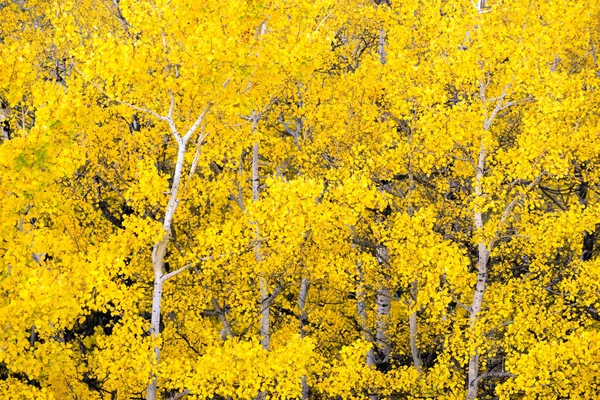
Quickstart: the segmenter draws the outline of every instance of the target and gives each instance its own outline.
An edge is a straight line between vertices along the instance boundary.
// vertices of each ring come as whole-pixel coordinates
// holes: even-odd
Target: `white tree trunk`
[[[470,334],[474,335],[479,313],[481,311],[487,278],[487,266],[490,252],[483,238],[478,244],[478,275],[477,282],[470,313]],[[474,400],[477,396],[478,390],[479,358],[478,349],[474,348],[469,361],[468,372],[468,387],[467,400]],[[479,197],[483,196],[482,181],[485,169],[486,157],[486,150],[482,143],[476,172],[475,195]],[[474,219],[476,231],[479,235],[483,235],[483,226],[484,228],[482,213],[480,207],[474,211]]]
[[[300,313],[299,320],[300,318],[299,324],[300,334],[303,339],[306,335],[305,327],[308,323],[308,315],[306,309],[306,301],[308,293],[310,280],[307,278],[302,278],[298,302],[298,308]],[[301,399],[304,400],[308,400],[310,390],[308,385],[306,376],[302,376],[301,381],[302,386]]]
[[[266,278],[262,274],[259,278],[260,292],[261,307],[260,311],[261,315],[260,326],[261,345],[266,351],[270,351],[270,308],[276,294],[276,292],[269,296]],[[254,142],[252,154],[252,165],[251,169],[252,175],[252,193],[254,202],[259,201],[259,141]],[[256,259],[258,263],[262,263],[262,257],[260,245],[260,232],[257,224],[255,231],[256,235],[254,249]],[[254,134],[260,116],[254,113],[252,114],[252,131]],[[266,398],[266,393],[262,390],[255,399],[261,400]]]
[[[415,309],[411,314],[409,318],[409,326],[410,342],[411,354],[413,361],[413,365],[420,371],[423,364],[420,355],[420,351],[417,345],[418,324],[417,321],[417,310]],[[418,289],[418,285],[417,281],[413,281],[411,289],[411,300],[415,306],[417,302]]]
[[[155,276],[153,292],[152,311],[150,333],[155,338],[159,336],[161,302],[163,285],[163,281],[159,276],[158,280]],[[156,375],[153,375],[150,383],[147,388],[146,399],[149,400],[155,400],[156,398],[157,384]],[[157,366],[160,359],[160,349],[157,345],[154,349],[155,358],[154,361]]]
[[[160,331],[161,305],[162,295],[164,282],[188,268],[184,267],[171,273],[165,274],[164,267],[164,259],[171,234],[171,227],[176,209],[179,202],[178,195],[185,155],[187,142],[195,132],[210,108],[210,103],[203,111],[183,137],[179,135],[173,119],[174,103],[174,97],[171,93],[171,102],[168,115],[167,117],[162,117],[150,112],[153,115],[167,122],[169,125],[171,132],[178,144],[178,150],[177,157],[173,179],[163,223],[163,238],[153,246],[152,259],[154,274],[154,281],[152,302],[151,323],[149,331],[153,338],[158,338]],[[156,400],[157,386],[157,376],[153,375],[150,382],[147,387],[146,400]],[[155,356],[154,358],[155,366],[158,366],[160,359],[160,349],[157,345],[154,349]]]
[[[385,36],[386,34],[383,28],[380,28],[379,33],[379,44],[378,51],[380,59],[380,63],[383,65],[386,63],[387,59],[387,55],[385,47],[386,47],[386,43]]]
[[[377,353],[375,357],[375,364],[380,365],[389,362],[391,351],[391,346],[387,334],[388,323],[390,311],[390,289],[385,285],[376,291],[376,297],[375,301],[376,305],[376,327],[375,340],[377,348]],[[384,245],[378,245],[376,251],[376,259],[381,269],[386,269],[389,263],[389,251]]]
[[[357,268],[359,273],[359,280],[356,291],[358,319],[360,324],[360,327],[363,332],[363,336],[366,341],[373,343],[373,338],[370,330],[368,326],[368,319],[366,301],[366,291],[364,287],[364,276],[361,265],[357,264]],[[375,365],[375,356],[373,350],[369,350],[366,357],[366,362],[367,366],[371,367]]]
[[[377,290],[376,295],[377,314],[376,329],[376,342],[378,351],[376,359],[376,364],[384,364],[390,362],[391,346],[387,333],[390,310],[390,288],[384,288]]]
[[[164,279],[164,258],[171,233],[171,226],[173,218],[178,202],[177,196],[179,188],[185,153],[186,143],[182,141],[179,141],[178,155],[171,189],[163,225],[164,234],[163,239],[154,245],[152,256],[154,275],[154,282],[150,333],[154,338],[158,338],[160,331],[160,324],[161,304]],[[147,400],[156,400],[157,381],[154,374],[147,388],[147,392],[146,396]],[[157,367],[160,359],[160,350],[157,345],[154,349],[155,357],[154,361]]]
[[[363,336],[366,341],[370,343],[375,342],[371,331],[368,325],[368,320],[366,298],[366,291],[364,287],[364,274],[361,266],[357,263],[357,269],[359,273],[359,279],[356,290],[357,306],[358,320],[360,325],[360,329],[363,331]],[[375,352],[372,348],[367,352],[366,359],[366,363],[369,368],[374,367],[376,363]],[[368,396],[370,400],[377,400],[378,396],[375,394],[371,394]]]
[[[270,305],[268,304],[269,296],[266,280],[262,275],[260,279],[261,313],[260,331],[262,347],[266,350],[270,350]],[[252,174],[252,186],[253,202],[259,201],[259,144],[258,141],[253,144],[252,161],[252,166],[251,170]],[[258,225],[256,228],[256,243],[254,247],[255,255],[257,262],[262,262],[262,256],[260,246],[260,235]],[[253,120],[253,131],[255,128],[255,123]]]

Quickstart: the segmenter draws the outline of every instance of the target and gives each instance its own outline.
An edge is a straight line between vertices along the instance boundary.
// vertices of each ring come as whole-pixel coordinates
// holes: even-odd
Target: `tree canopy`
[[[2,0],[0,10],[0,397],[15,399],[356,399],[595,398],[600,396],[600,259],[596,241],[600,227],[600,2],[565,0],[382,0],[230,0]]]

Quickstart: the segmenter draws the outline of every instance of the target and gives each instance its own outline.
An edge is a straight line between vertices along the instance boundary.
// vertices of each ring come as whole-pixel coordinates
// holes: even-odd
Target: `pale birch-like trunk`
[[[476,1],[470,0],[473,2],[472,3],[480,14],[489,11],[489,10],[486,3],[487,3],[487,0],[474,0]]]
[[[375,358],[376,365],[388,363],[390,359],[391,347],[388,336],[388,328],[389,316],[391,307],[390,302],[390,289],[385,285],[376,291],[376,297],[375,301],[376,305],[376,325],[375,340],[377,348],[377,354]],[[380,267],[385,269],[389,262],[389,250],[384,246],[378,246],[376,250],[376,258]]]
[[[383,65],[386,63],[387,59],[387,55],[385,47],[386,46],[385,31],[382,27],[379,30],[379,42],[378,51],[380,59],[380,63]]]
[[[299,320],[299,328],[301,337],[304,338],[306,334],[305,328],[308,323],[308,315],[306,309],[306,301],[308,294],[309,286],[310,282],[308,278],[303,278],[301,282],[299,295],[298,302],[298,308],[300,313]],[[302,388],[301,395],[301,400],[308,400],[309,398],[310,389],[308,385],[306,376],[302,376],[301,381]]]
[[[390,301],[391,299],[389,286],[385,285],[377,290],[375,299],[376,307],[376,316],[375,339],[377,354],[372,350],[370,351],[371,363],[377,365],[386,364],[390,362],[391,347],[388,335],[388,330],[389,318],[391,306]],[[385,65],[387,60],[385,30],[381,27],[379,30],[379,41],[378,52],[381,64]],[[378,246],[376,250],[376,258],[381,268],[385,268],[389,261],[389,253],[387,248],[383,246]],[[371,394],[369,397],[374,400],[380,397],[376,394]]]
[[[390,310],[390,288],[383,288],[376,291],[377,318],[376,325],[376,341],[378,352],[376,359],[376,365],[385,364],[390,361],[391,347],[389,339],[387,334]]]
[[[417,321],[417,311],[416,309],[409,315],[409,327],[411,355],[413,360],[413,365],[419,370],[421,370],[423,364],[420,355],[420,351],[417,345],[418,324]],[[411,289],[411,299],[414,306],[417,301],[418,290],[418,286],[417,281],[413,281]]]
[[[269,297],[266,279],[262,274],[259,278],[260,302],[260,327],[261,345],[266,351],[270,351],[270,310],[275,294]],[[259,142],[255,141],[252,152],[252,165],[251,169],[252,177],[252,197],[254,202],[259,201]],[[256,241],[254,249],[256,259],[259,264],[262,262],[262,257],[260,245],[260,233],[258,225],[255,227]],[[254,133],[257,124],[260,117],[254,113],[252,116],[252,132]],[[266,398],[266,393],[262,391],[256,397],[257,400],[261,400]]]
[[[357,287],[356,293],[357,303],[357,310],[360,327],[363,332],[363,336],[366,341],[371,343],[373,342],[373,338],[368,326],[368,319],[366,301],[366,291],[364,287],[364,274],[360,265],[361,264],[357,264],[357,268],[359,273],[359,281]],[[375,355],[373,350],[369,350],[366,357],[366,362],[367,366],[371,367],[375,365]]]
[[[266,350],[270,350],[270,307],[268,303],[269,298],[266,280],[262,275],[260,278],[261,314],[260,331],[262,347]],[[257,140],[253,145],[252,158],[252,165],[251,169],[252,175],[252,188],[253,202],[259,201],[259,144]],[[255,256],[258,263],[262,263],[262,256],[260,246],[260,235],[258,225],[255,230],[256,234],[256,243],[254,247]],[[255,129],[255,125],[253,125],[253,130]]]
[[[474,212],[474,222],[476,234],[480,236],[478,244],[478,256],[477,267],[478,273],[475,291],[470,309],[469,335],[475,335],[475,330],[479,314],[481,310],[486,287],[488,270],[487,267],[490,254],[495,242],[495,236],[488,246],[484,237],[484,225],[482,212],[480,204]],[[478,391],[479,357],[478,348],[473,349],[469,361],[467,386],[468,384],[467,400],[472,400],[476,398]],[[484,196],[483,189],[483,179],[485,172],[487,152],[484,142],[483,136],[480,143],[480,148],[477,163],[475,167],[475,182],[474,189],[476,198],[481,198]],[[483,130],[488,131],[494,119],[500,110],[504,108],[509,107],[511,103],[504,105],[504,100],[508,89],[511,85],[506,85],[497,100],[494,108],[484,121]],[[498,230],[500,230],[501,226],[516,204],[517,198],[515,198],[509,205],[502,216]],[[486,85],[480,82],[480,96],[484,105],[487,102],[486,97]],[[479,1],[480,13],[485,6],[485,1]]]
[[[150,333],[154,339],[158,338],[160,331],[161,303],[164,283],[170,278],[186,270],[190,266],[186,266],[166,274],[164,270],[164,259],[171,234],[171,227],[176,209],[179,202],[178,195],[182,174],[187,142],[195,132],[210,108],[210,103],[204,110],[183,137],[179,135],[173,119],[174,103],[174,97],[171,93],[171,102],[168,117],[162,117],[150,112],[153,115],[168,123],[172,134],[176,140],[178,145],[178,150],[177,157],[173,179],[163,223],[163,238],[153,246],[152,257],[154,276]],[[148,385],[146,395],[146,400],[156,400],[157,388],[157,377],[153,374],[151,381]],[[160,348],[155,345],[154,352],[154,358],[155,366],[158,366],[160,358]]]
[[[418,280],[416,279],[411,283],[410,294],[410,300],[415,308],[409,317],[409,341],[411,352],[414,367],[420,372],[423,364],[420,355],[420,351],[417,344],[418,332],[418,328],[417,311],[416,307],[418,295]],[[408,203],[408,215],[412,218],[414,215],[414,208],[412,202],[412,196],[415,186],[414,174],[412,162],[412,130],[408,136],[411,152],[409,156],[409,164],[408,168],[409,172],[409,184],[407,197]]]
[[[487,266],[490,252],[483,237],[483,217],[480,207],[474,213],[474,221],[477,234],[481,236],[478,245],[478,260],[477,264],[478,272],[476,287],[470,312],[470,322],[469,326],[471,335],[475,335],[475,329],[478,317],[481,310],[487,279]],[[479,359],[478,349],[474,349],[469,361],[468,372],[468,388],[467,399],[472,400],[477,397],[478,389]],[[483,196],[482,182],[485,169],[486,157],[486,150],[483,143],[480,148],[479,158],[476,171],[475,191],[475,195],[479,197]]]
[[[9,134],[9,130],[5,128],[5,127],[4,123],[6,119],[2,114],[2,110],[0,110],[0,139],[1,137],[2,141],[6,141],[10,139]]]
[[[164,281],[164,259],[171,233],[171,226],[175,210],[177,206],[178,202],[177,196],[183,167],[186,143],[179,140],[178,154],[173,181],[163,225],[164,234],[163,239],[154,245],[152,256],[154,275],[154,280],[152,304],[151,321],[150,333],[154,338],[158,338],[160,331],[161,304]],[[156,400],[157,381],[155,374],[147,388],[147,400]],[[156,345],[154,349],[155,357],[155,363],[157,366],[160,359],[160,348]]]
[[[487,246],[483,237],[478,244],[478,278],[472,304],[470,308],[470,334],[475,335],[476,327],[483,303],[483,299],[487,281],[488,268],[487,267],[490,255],[496,244],[504,226],[515,207],[524,196],[522,192],[515,196],[505,209],[502,215],[498,226],[493,236]],[[479,358],[478,349],[474,348],[469,362],[468,377],[468,385],[467,400],[472,400],[476,398],[478,393],[479,371]],[[475,191],[477,196],[483,196],[481,182],[485,165],[485,161],[486,153],[485,148],[482,144],[476,175],[476,184]],[[480,235],[483,231],[483,217],[480,211],[474,213],[475,226]],[[526,192],[530,191],[539,184],[545,173],[543,170],[530,184],[527,188]]]
[[[364,274],[361,266],[357,263],[357,269],[359,273],[359,279],[356,290],[357,306],[358,319],[360,328],[363,332],[363,336],[366,341],[370,343],[374,343],[374,339],[368,325],[368,320],[366,298],[366,291],[364,285]],[[369,368],[375,367],[376,361],[375,350],[370,349],[366,356],[366,363]],[[378,396],[375,394],[371,394],[368,396],[370,400],[377,400]]]

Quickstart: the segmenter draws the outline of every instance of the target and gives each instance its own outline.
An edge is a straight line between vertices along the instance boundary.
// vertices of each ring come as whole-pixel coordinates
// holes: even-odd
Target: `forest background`
[[[438,398],[443,399],[596,398],[600,396],[600,264],[596,243],[600,218],[599,192],[600,8],[599,1],[539,0],[314,0],[201,0],[2,0],[0,8],[0,397],[8,399],[369,399]]]

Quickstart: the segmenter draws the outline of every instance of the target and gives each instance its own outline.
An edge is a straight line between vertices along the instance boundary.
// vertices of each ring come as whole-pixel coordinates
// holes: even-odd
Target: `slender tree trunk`
[[[580,183],[575,191],[577,195],[580,204],[583,208],[587,208],[588,202],[588,198],[589,184],[585,180],[582,169],[575,163],[575,170],[576,176],[580,181]],[[579,259],[585,261],[591,259],[593,252],[595,241],[596,232],[584,231],[582,249]]]
[[[417,344],[418,334],[418,324],[416,307],[418,294],[418,280],[416,279],[411,283],[410,294],[410,299],[415,310],[409,315],[409,340],[413,364],[420,373],[423,364],[420,355],[420,351]],[[413,140],[412,130],[409,129],[408,138],[408,142],[410,150],[408,160],[408,173],[409,181],[407,197],[407,212],[411,219],[414,215],[414,208],[412,200],[412,195],[415,189],[415,184],[413,164],[413,148],[412,144]]]
[[[360,325],[360,329],[362,330],[364,339],[368,342],[374,344],[374,339],[368,324],[368,320],[366,298],[366,291],[364,285],[364,274],[361,266],[357,263],[357,267],[359,274],[359,280],[356,291],[358,320]],[[375,349],[371,349],[367,352],[366,359],[366,364],[370,369],[376,365]],[[370,400],[377,400],[378,396],[375,393],[367,395]]]
[[[476,287],[470,311],[470,323],[469,334],[475,336],[475,329],[481,309],[487,281],[487,267],[490,253],[496,239],[495,236],[488,248],[483,236],[484,230],[484,226],[483,217],[480,206],[474,211],[474,221],[476,234],[480,236],[478,246],[478,260],[477,265],[478,273]],[[479,357],[478,349],[474,348],[470,357],[468,369],[468,384],[467,400],[472,400],[476,398],[478,391]],[[480,149],[475,174],[475,183],[474,187],[476,199],[484,196],[482,183],[485,172],[487,151],[482,138],[480,145]],[[494,119],[503,105],[506,93],[510,85],[506,85],[501,94],[496,101],[496,105],[489,115],[484,121],[483,128],[485,131],[489,130]],[[498,228],[499,230],[516,204],[517,197],[509,204],[502,217]],[[480,82],[480,96],[483,103],[486,104],[486,87]],[[480,0],[478,3],[480,13],[484,9],[485,5],[485,0]],[[542,175],[535,180],[539,182]]]
[[[384,29],[380,27],[379,32],[379,44],[378,51],[380,59],[380,63],[383,65],[386,63],[387,59],[387,55],[385,47],[386,47],[386,41],[385,36],[386,34]]]
[[[155,338],[159,337],[160,315],[161,303],[163,284],[162,278],[155,276],[153,294],[151,324],[150,333]],[[146,396],[147,400],[156,400],[157,382],[156,375],[152,375],[152,382],[148,386]],[[155,359],[154,360],[157,367],[160,358],[160,348],[156,345],[154,348]]]
[[[364,287],[364,276],[361,265],[357,263],[357,267],[359,274],[359,281],[357,287],[356,293],[357,301],[357,310],[360,327],[363,332],[363,336],[366,341],[373,343],[373,338],[370,330],[368,326],[368,321],[366,299],[366,291]],[[367,366],[371,367],[375,365],[375,355],[373,350],[369,350],[366,357],[366,362]]]
[[[154,275],[154,281],[152,301],[151,323],[150,332],[153,338],[158,338],[160,331],[160,324],[161,304],[164,280],[164,259],[171,233],[171,226],[173,218],[178,202],[177,196],[179,188],[183,166],[186,147],[186,142],[179,141],[178,153],[174,176],[164,220],[163,226],[164,234],[163,239],[156,243],[153,249],[152,256]],[[157,384],[156,375],[153,375],[150,383],[147,388],[147,392],[146,396],[147,400],[155,400],[156,396]],[[160,348],[156,345],[154,349],[155,356],[154,361],[157,367],[160,359]]]
[[[470,334],[474,335],[479,313],[480,313],[483,301],[487,278],[487,268],[490,252],[482,236],[478,245],[478,275],[477,282],[470,313]],[[477,396],[478,390],[479,358],[478,349],[474,348],[470,358],[468,370],[468,387],[467,400],[474,400]],[[486,150],[482,143],[476,172],[475,195],[479,197],[483,196],[482,183],[485,168],[486,158]],[[479,208],[474,211],[474,221],[477,234],[483,235],[483,218],[481,210]]]
[[[417,335],[418,331],[417,316],[417,310],[415,309],[411,314],[409,318],[409,326],[410,342],[411,354],[413,361],[413,365],[419,370],[421,370],[423,364],[420,355],[420,351],[417,345]],[[413,281],[411,289],[411,299],[414,306],[417,303],[418,287],[417,281]]]
[[[387,334],[388,325],[390,310],[390,291],[389,287],[385,286],[376,291],[376,298],[375,300],[377,308],[376,310],[377,314],[375,339],[377,350],[377,355],[371,350],[371,356],[377,366],[384,366],[390,362],[391,346]],[[386,45],[386,33],[384,29],[380,27],[379,32],[379,44],[378,51],[381,65],[385,65],[387,60]],[[378,245],[376,257],[381,268],[385,268],[389,263],[389,254],[387,248]],[[373,394],[369,397],[373,400],[378,398],[378,395]]]
[[[298,303],[298,307],[300,314],[299,328],[301,337],[304,338],[306,334],[305,328],[308,323],[308,315],[306,309],[306,301],[308,293],[309,287],[309,282],[310,282],[308,278],[303,278],[301,282]],[[309,398],[310,389],[308,385],[306,376],[302,376],[301,381],[302,388],[301,397],[302,400],[308,400]]]
[[[171,92],[171,102],[168,115],[165,117],[157,116],[162,120],[168,123],[172,134],[176,140],[178,145],[178,150],[173,179],[163,223],[163,238],[153,246],[152,259],[154,275],[154,281],[152,301],[151,324],[149,332],[154,339],[158,338],[160,331],[161,302],[164,282],[180,273],[188,268],[187,266],[166,274],[164,270],[164,259],[171,234],[171,227],[176,209],[179,202],[178,194],[183,168],[187,143],[190,138],[195,132],[211,107],[210,103],[199,116],[183,137],[179,135],[173,119],[173,114],[175,103],[174,95]],[[147,387],[146,400],[156,400],[157,388],[157,376],[153,374],[150,382]],[[160,348],[155,346],[154,351],[155,354],[154,361],[156,368],[160,360]]]
[[[376,331],[375,335],[377,350],[377,354],[375,358],[375,362],[378,367],[384,366],[385,364],[389,363],[391,351],[391,347],[387,332],[390,310],[390,289],[385,285],[376,291],[376,297],[375,301],[376,305]],[[389,250],[384,246],[381,245],[377,247],[376,256],[380,268],[387,269],[387,265],[389,264]]]
[[[376,335],[377,353],[376,362],[378,366],[382,366],[390,362],[391,346],[387,333],[390,310],[390,288],[383,288],[376,291],[376,297],[377,312],[376,331]]]
[[[259,279],[261,307],[260,332],[262,346],[266,351],[270,351],[270,308],[272,303],[273,297],[269,295],[265,276],[260,276]],[[254,202],[259,201],[259,141],[254,142],[252,154],[252,165],[251,169],[252,175],[252,193]],[[258,263],[262,263],[262,257],[260,245],[260,233],[258,224],[255,229],[256,237],[256,243],[254,247],[255,256]],[[260,117],[253,112],[252,119],[252,131],[255,132],[258,121]],[[255,399],[261,400],[266,398],[266,393],[262,390]]]
[[[9,123],[7,119],[2,115],[2,110],[0,110],[0,138],[2,139],[0,142],[5,141],[10,139],[10,135],[9,134],[10,132],[8,124]]]
[[[261,306],[261,321],[260,325],[261,343],[263,348],[268,351],[270,350],[270,305],[267,303],[269,299],[268,291],[267,291],[265,279],[261,277],[260,284]]]
[[[261,344],[266,351],[270,350],[270,307],[267,303],[269,299],[266,280],[261,275],[260,280],[261,312],[260,332],[261,336]],[[259,200],[259,145],[258,141],[253,144],[252,161],[252,185],[253,201],[255,202]],[[262,255],[260,249],[260,233],[257,225],[256,230],[256,243],[254,247],[255,255],[257,262],[262,263]],[[255,128],[253,125],[253,131]]]

